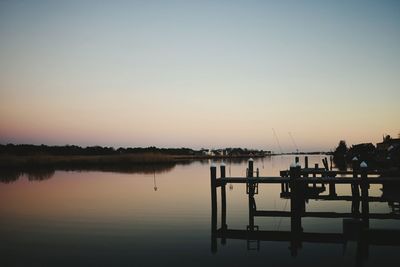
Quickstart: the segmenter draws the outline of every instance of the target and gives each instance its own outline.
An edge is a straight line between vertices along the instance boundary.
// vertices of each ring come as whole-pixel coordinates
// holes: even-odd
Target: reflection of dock
[[[253,161],[249,159],[246,177],[226,177],[224,163],[220,167],[221,175],[218,179],[216,166],[211,166],[211,197],[212,209],[211,232],[211,248],[213,253],[217,252],[217,239],[220,238],[222,244],[226,244],[226,239],[236,239],[247,240],[248,249],[259,249],[261,241],[281,241],[290,242],[291,256],[296,256],[303,242],[320,243],[333,243],[346,244],[350,241],[356,241],[357,247],[357,262],[359,266],[362,259],[367,258],[369,245],[381,245],[400,246],[400,230],[386,230],[370,229],[369,224],[369,219],[400,219],[400,213],[395,209],[389,213],[370,213],[369,208],[369,202],[386,202],[392,207],[399,206],[393,199],[387,199],[384,193],[381,197],[369,196],[369,184],[381,184],[385,187],[397,187],[400,183],[400,178],[394,177],[376,177],[377,172],[368,171],[364,162],[357,169],[358,163],[354,161],[354,172],[337,172],[330,170],[317,168],[308,168],[306,159],[306,167],[302,170],[300,164],[293,164],[289,171],[282,171],[280,177],[260,177],[258,170],[254,173]],[[239,183],[246,184],[246,191],[248,199],[249,222],[246,229],[229,229],[226,219],[226,183]],[[290,199],[290,211],[270,210],[257,210],[255,197],[258,193],[258,183],[269,183],[282,184],[280,197]],[[343,233],[322,233],[304,232],[302,226],[302,217],[325,218],[343,218]],[[306,211],[306,204],[309,199],[328,201],[351,201],[351,212],[324,212]],[[262,231],[255,223],[255,217],[290,217],[290,231]],[[348,184],[351,188],[351,195],[341,196],[336,194],[335,184]],[[221,188],[221,228],[217,228],[217,187]],[[319,195],[328,189],[329,195]]]

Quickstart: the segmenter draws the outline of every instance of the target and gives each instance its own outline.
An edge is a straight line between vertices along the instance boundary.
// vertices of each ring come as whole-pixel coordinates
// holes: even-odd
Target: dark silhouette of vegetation
[[[11,182],[17,180],[22,174],[26,174],[29,180],[35,181],[48,179],[54,174],[55,170],[95,170],[132,173],[137,172],[152,173],[162,170],[167,170],[173,168],[177,163],[182,164],[189,163],[194,160],[237,158],[259,157],[264,155],[263,151],[237,148],[221,149],[217,149],[210,152],[209,150],[195,150],[188,148],[158,148],[153,146],[144,148],[139,147],[135,148],[122,148],[115,149],[111,147],[92,146],[88,147],[81,147],[73,145],[59,146],[36,145],[22,144],[18,145],[10,144],[5,145],[0,145],[0,181],[5,182]]]
[[[31,156],[43,155],[52,156],[95,156],[118,155],[123,155],[154,154],[174,156],[199,157],[200,156],[230,156],[234,157],[247,156],[263,156],[267,153],[262,150],[237,148],[214,149],[210,151],[208,149],[194,150],[190,148],[158,148],[153,146],[144,148],[138,147],[119,148],[95,146],[82,147],[74,145],[56,146],[39,145],[19,144],[17,145],[11,144],[0,145],[0,155]]]
[[[21,144],[17,145],[11,144],[0,145],[0,155],[2,154],[23,156],[42,155],[65,156],[88,156],[111,155],[135,154],[154,153],[168,155],[193,155],[200,154],[200,152],[189,148],[158,148],[153,146],[144,148],[139,147],[133,148],[121,148],[115,149],[112,147],[90,146],[86,147],[82,147],[74,145],[58,146],[37,145]]]
[[[381,143],[377,143],[375,147],[372,143],[365,143],[353,145],[348,149],[344,140],[340,141],[338,146],[333,153],[334,157],[334,162],[336,166],[340,169],[344,168],[352,162],[353,158],[357,158],[358,162],[364,161],[368,163],[368,168],[393,169],[400,170],[400,138],[396,139],[393,138],[389,135],[385,135]]]
[[[333,161],[336,167],[340,170],[345,170],[346,168],[346,160],[345,158],[348,151],[348,148],[346,142],[343,140],[341,140],[338,145],[338,146],[333,153]]]
[[[357,158],[359,162],[367,162],[369,167],[375,166],[376,164],[374,156],[375,156],[375,150],[376,150],[375,146],[371,143],[361,143],[363,144],[352,145],[348,151],[347,155],[347,159],[349,163],[355,156]]]

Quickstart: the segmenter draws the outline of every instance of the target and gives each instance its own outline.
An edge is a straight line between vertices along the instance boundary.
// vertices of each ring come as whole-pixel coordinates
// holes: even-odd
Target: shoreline
[[[62,169],[66,168],[71,169],[91,168],[96,166],[109,167],[126,167],[136,165],[159,164],[167,164],[188,163],[193,161],[214,159],[218,160],[225,159],[238,159],[259,158],[266,157],[262,155],[241,155],[229,156],[191,155],[172,155],[157,153],[144,153],[140,154],[107,155],[75,155],[69,156],[47,155],[31,155],[27,156],[11,155],[0,155],[0,169],[24,169],[47,168]]]

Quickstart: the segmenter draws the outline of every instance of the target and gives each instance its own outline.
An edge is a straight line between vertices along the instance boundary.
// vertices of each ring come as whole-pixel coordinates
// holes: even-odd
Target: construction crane
[[[277,135],[274,129],[275,128],[272,128],[273,134],[280,150],[280,153],[283,154],[283,153],[279,140]]]
[[[296,153],[300,152],[299,151],[298,147],[291,133],[292,132],[288,132],[289,135],[294,146],[296,150]]]

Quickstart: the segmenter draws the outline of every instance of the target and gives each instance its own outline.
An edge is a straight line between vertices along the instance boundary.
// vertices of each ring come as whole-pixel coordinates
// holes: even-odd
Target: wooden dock
[[[357,250],[360,254],[356,257],[366,257],[369,245],[391,245],[400,246],[400,230],[384,230],[370,229],[369,224],[369,219],[391,219],[400,220],[399,202],[395,205],[392,200],[383,197],[369,196],[369,188],[371,184],[380,184],[391,188],[396,187],[400,188],[400,177],[392,177],[380,176],[381,172],[368,170],[367,164],[353,161],[353,171],[335,171],[328,168],[326,158],[324,162],[325,168],[319,168],[317,163],[314,168],[308,168],[308,158],[305,156],[305,168],[301,168],[297,158],[296,163],[291,165],[290,169],[279,172],[281,176],[273,177],[263,177],[259,175],[259,170],[254,171],[254,163],[251,158],[248,162],[248,167],[246,171],[246,177],[226,177],[224,163],[220,167],[220,177],[217,178],[217,168],[213,164],[210,168],[211,178],[211,251],[216,254],[218,248],[217,239],[220,238],[222,244],[226,244],[226,239],[238,239],[247,240],[248,249],[254,249],[252,245],[256,244],[256,249],[259,249],[260,241],[286,241],[290,243],[291,256],[296,256],[303,242],[332,243],[344,243],[356,239],[361,248]],[[229,229],[226,219],[226,187],[227,183],[245,184],[248,197],[248,224],[246,229]],[[257,210],[255,197],[259,192],[258,184],[281,184],[280,198],[290,199],[290,211],[272,210]],[[304,233],[302,226],[302,218],[343,218],[343,233]],[[310,199],[329,201],[338,200],[352,202],[350,212],[306,211],[306,202]],[[255,223],[255,217],[285,217],[290,218],[290,231],[262,231]],[[386,202],[393,205],[393,212],[387,213],[370,213],[369,208],[369,202]],[[336,184],[349,185],[351,189],[351,195],[345,196],[338,196],[335,189]],[[217,228],[217,191],[220,187],[221,197],[221,227]],[[319,195],[327,189],[330,195]]]

